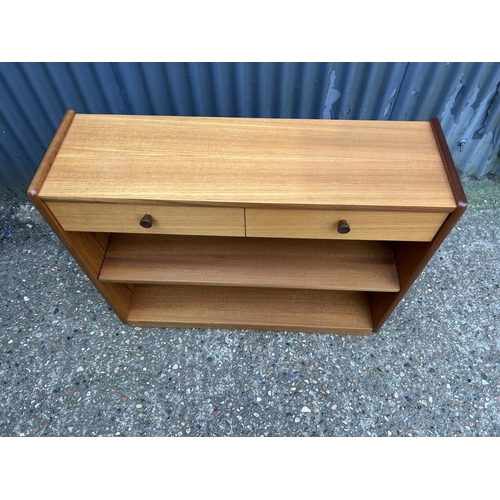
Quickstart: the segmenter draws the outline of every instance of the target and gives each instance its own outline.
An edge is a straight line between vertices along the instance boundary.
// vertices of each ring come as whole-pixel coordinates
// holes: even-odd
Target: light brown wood
[[[255,288],[151,285],[135,285],[128,320],[132,325],[211,328],[210,327],[331,333],[369,334],[372,330],[371,314],[367,296],[364,292],[347,292],[316,290],[302,290]]]
[[[397,268],[402,290],[396,293],[370,293],[370,300],[374,331],[378,331],[402,299],[461,217],[467,208],[468,202],[451,154],[446,141],[445,135],[437,118],[432,118],[430,122],[446,169],[451,188],[455,198],[457,209],[449,215],[432,241],[427,243],[394,242],[394,252],[397,263]]]
[[[223,238],[213,237],[113,234],[98,278],[104,282],[159,284],[219,285],[234,286],[374,291],[399,291],[399,285],[392,247],[389,243],[373,242],[251,238]]]
[[[444,213],[400,212],[384,212],[380,211],[368,212],[358,211],[300,210],[245,209],[246,227],[246,236],[253,237],[312,238],[346,240],[385,240],[430,241],[434,236],[446,218],[448,214]],[[338,233],[338,224],[341,219],[346,220],[350,227],[350,231],[346,234]]]
[[[452,212],[456,206],[442,161],[429,122],[409,122],[266,119],[99,115],[76,115],[40,193],[43,200],[60,200],[144,202],[171,202],[192,205],[274,206],[289,207],[358,208]]]
[[[96,231],[130,233],[147,234],[184,234],[230,236],[245,236],[244,210],[239,208],[199,207],[149,205],[54,202],[47,202],[47,204],[65,230],[70,231]],[[152,214],[152,228],[145,228],[139,224],[145,214]]]
[[[101,234],[79,232],[67,233],[61,226],[48,207],[39,197],[39,192],[43,184],[60,147],[64,140],[66,134],[70,127],[75,113],[71,110],[66,112],[60,125],[28,189],[28,196],[35,206],[78,264],[120,319],[125,322],[128,312],[130,302],[132,286],[123,284],[99,283],[98,277],[109,239],[109,233],[99,233]]]
[[[72,110],[68,110],[64,115],[54,136],[35,174],[28,188],[27,194],[31,198],[39,198],[39,194],[51,167],[58,153],[72,123],[76,113]]]
[[[367,334],[381,327],[466,208],[466,200],[439,122],[390,122],[80,115],[67,112],[27,192],[31,200],[121,320],[144,326],[211,327]]]

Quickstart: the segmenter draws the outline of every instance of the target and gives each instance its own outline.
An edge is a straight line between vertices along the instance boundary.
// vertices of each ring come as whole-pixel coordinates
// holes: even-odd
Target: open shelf
[[[388,242],[291,239],[156,235],[129,234],[112,234],[99,277],[100,282],[155,284],[211,285],[238,287],[257,287],[396,292],[400,289],[392,246]]]
[[[136,326],[187,327],[210,327],[293,331],[327,333],[371,334],[373,327],[370,307],[367,293],[363,292],[261,288],[202,286],[147,285],[135,285],[127,321]]]

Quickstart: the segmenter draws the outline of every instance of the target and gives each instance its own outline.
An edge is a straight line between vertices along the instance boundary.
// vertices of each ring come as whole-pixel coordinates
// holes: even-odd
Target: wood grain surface
[[[46,203],[66,231],[102,231],[128,233],[153,234],[184,234],[230,236],[245,236],[244,210],[240,208],[171,206],[151,205],[58,202],[54,201]],[[144,214],[150,214],[152,218],[152,227],[146,229],[139,224]]]
[[[452,212],[456,206],[429,122],[414,122],[270,119],[138,116],[77,114],[39,195],[45,200],[77,200],[109,202],[170,202],[184,204],[284,207],[360,208]]]
[[[399,292],[383,293],[370,293],[370,301],[375,332],[379,331],[385,322],[415,281],[466,210],[468,205],[465,193],[446,141],[440,122],[437,118],[432,118],[431,123],[455,200],[457,208],[449,215],[432,241],[425,243],[394,242],[394,249],[401,289]]]
[[[439,121],[407,122],[83,115],[68,110],[28,189],[28,196],[121,320],[143,326],[210,327],[364,334],[379,330],[468,206]],[[340,235],[336,227],[344,218],[351,231]]]
[[[120,319],[125,322],[128,312],[131,295],[132,286],[124,284],[100,283],[98,277],[109,239],[109,233],[66,232],[61,226],[48,207],[39,197],[39,193],[49,172],[53,161],[71,126],[75,113],[70,109],[65,114],[58,129],[37,170],[28,189],[28,195],[31,201],[64,245],[75,260]]]
[[[383,240],[430,241],[434,236],[446,218],[448,214],[442,213],[373,211],[369,212],[346,210],[341,211],[327,210],[283,210],[261,209],[245,209],[246,235],[250,237],[316,238],[323,239],[354,240]],[[350,227],[350,231],[346,234],[338,233],[338,224],[341,219],[346,220]]]
[[[100,281],[110,282],[154,284],[186,284],[319,289],[375,291],[399,291],[399,285],[392,247],[389,243],[375,242],[339,241],[255,238],[231,238],[113,234],[99,276]]]
[[[352,292],[258,288],[151,285],[135,285],[128,318],[129,323],[140,326],[162,326],[200,328],[210,327],[332,333],[369,334],[372,330],[372,323],[367,294],[360,292]]]

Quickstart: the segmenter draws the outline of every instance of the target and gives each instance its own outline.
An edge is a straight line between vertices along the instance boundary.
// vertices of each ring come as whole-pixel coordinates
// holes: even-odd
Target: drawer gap
[[[112,234],[98,280],[105,282],[145,284],[161,284],[308,289],[395,292],[400,290],[392,246],[390,242],[259,238],[123,234]]]

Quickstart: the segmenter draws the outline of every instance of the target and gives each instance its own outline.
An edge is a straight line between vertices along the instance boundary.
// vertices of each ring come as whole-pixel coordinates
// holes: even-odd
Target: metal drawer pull
[[[144,228],[151,228],[152,226],[152,216],[149,214],[145,214],[140,221],[140,225]]]
[[[338,232],[341,234],[346,234],[350,232],[350,227],[346,220],[344,219],[343,219],[339,221],[338,228]]]

